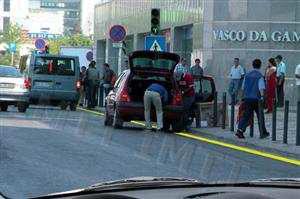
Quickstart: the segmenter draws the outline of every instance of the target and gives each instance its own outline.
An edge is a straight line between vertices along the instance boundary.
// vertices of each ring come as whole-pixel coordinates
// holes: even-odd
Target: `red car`
[[[173,73],[174,69],[180,58],[177,54],[164,52],[144,51],[135,51],[129,55],[129,62],[130,70],[122,72],[115,84],[113,89],[106,98],[106,102],[105,125],[110,126],[112,125],[115,128],[121,128],[124,122],[129,122],[133,120],[144,120],[144,110],[143,99],[144,93],[148,86],[153,83],[158,83],[164,86],[169,92],[169,102],[163,106],[163,113],[164,129],[168,129],[172,126],[172,131],[179,131],[183,129],[183,108],[181,91],[178,84],[175,79]],[[212,78],[208,77],[204,77],[203,80],[207,83],[201,84],[208,88],[208,90],[203,92],[202,101],[212,101],[215,88]],[[155,112],[154,108],[151,109],[151,120],[156,122]]]

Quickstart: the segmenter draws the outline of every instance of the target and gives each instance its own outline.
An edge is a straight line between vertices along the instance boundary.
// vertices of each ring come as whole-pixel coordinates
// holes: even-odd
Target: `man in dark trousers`
[[[87,70],[86,74],[87,84],[87,88],[88,108],[94,108],[96,104],[96,97],[98,86],[99,86],[100,76],[99,70],[96,67],[96,63],[97,62],[93,61],[89,64],[89,68]]]
[[[195,101],[195,97],[194,80],[192,75],[188,72],[187,72],[183,74],[182,75],[181,82],[180,84],[182,92],[183,99],[184,113],[184,122],[185,130],[190,130],[190,126],[192,123],[192,116],[193,111],[191,110],[193,106]]]
[[[279,107],[283,107],[284,105],[284,87],[286,72],[286,65],[283,61],[283,59],[281,55],[279,55],[276,57],[277,65],[277,106]]]
[[[265,84],[263,76],[259,70],[261,67],[261,60],[257,59],[256,58],[253,62],[253,70],[246,74],[243,85],[244,95],[245,111],[240,121],[239,121],[237,133],[235,134],[238,138],[242,139],[246,138],[244,136],[244,132],[245,132],[250,120],[252,117],[255,111],[258,118],[259,118],[260,113],[261,121],[258,119],[259,123],[259,126],[261,126],[262,134],[262,138],[265,138],[269,136],[269,134],[267,131],[265,126],[264,113],[262,110],[259,110],[259,104],[261,100],[263,100],[264,96]]]

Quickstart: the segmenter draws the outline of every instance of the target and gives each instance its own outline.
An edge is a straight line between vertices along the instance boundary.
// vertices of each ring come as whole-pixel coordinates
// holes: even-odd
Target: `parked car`
[[[20,66],[23,72],[28,78],[31,82],[32,85],[30,91],[30,103],[35,104],[49,104],[55,106],[59,106],[60,104],[61,109],[65,110],[69,104],[70,110],[75,111],[79,97],[80,82],[79,79],[80,70],[79,61],[78,57],[70,56],[55,55],[43,54],[33,54],[21,57]]]
[[[180,58],[177,54],[164,52],[142,51],[134,51],[129,57],[130,70],[124,71],[119,77],[115,84],[113,89],[106,98],[105,125],[111,125],[117,128],[121,128],[124,122],[128,122],[132,120],[144,120],[144,110],[143,99],[144,93],[148,86],[153,83],[158,83],[164,86],[169,93],[169,100],[167,104],[163,106],[164,112],[163,116],[164,128],[168,130],[171,126],[173,131],[179,131],[183,129],[183,114],[182,95],[177,82],[174,77],[174,69]],[[203,77],[203,85],[210,88],[203,88],[204,92],[202,97],[203,101],[209,101],[213,99],[213,94],[215,90],[213,79],[210,77]],[[151,112],[152,121],[156,120],[155,112],[153,108]]]
[[[29,104],[29,90],[31,86],[30,81],[23,76],[20,72],[19,70],[14,67],[10,66],[6,66],[0,65],[0,105],[1,111],[7,111],[9,105],[13,105],[17,106],[19,112],[26,112],[27,109]]]

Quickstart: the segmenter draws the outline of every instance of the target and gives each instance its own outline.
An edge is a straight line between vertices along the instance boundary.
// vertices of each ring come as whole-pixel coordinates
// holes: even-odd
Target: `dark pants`
[[[184,96],[183,98],[184,114],[184,126],[186,127],[190,125],[191,125],[192,121],[191,122],[191,117],[193,114],[193,110],[192,110],[194,102],[195,102],[195,96]]]
[[[283,107],[284,105],[284,83],[283,81],[281,85],[277,85],[277,106],[279,107]]]
[[[258,120],[258,125],[262,127],[261,130],[263,131],[262,134],[267,133],[267,131],[265,125],[265,121],[264,114],[263,110],[259,110],[259,101],[246,101],[245,99],[245,110],[240,121],[238,125],[238,129],[243,132],[245,132],[250,120],[253,116],[254,112],[256,113]],[[261,117],[261,122],[259,119],[259,113],[262,118]],[[262,122],[261,124],[259,123]]]
[[[87,91],[88,107],[90,108],[94,108],[96,105],[96,97],[98,86],[94,81],[89,80],[87,84]]]

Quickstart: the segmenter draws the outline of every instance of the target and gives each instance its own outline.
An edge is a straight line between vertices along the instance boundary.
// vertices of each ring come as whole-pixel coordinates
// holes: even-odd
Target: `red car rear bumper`
[[[124,121],[139,120],[144,120],[144,107],[142,103],[123,102],[119,102],[116,106],[117,110],[118,111],[120,116]],[[175,120],[183,116],[183,112],[184,112],[183,106],[176,106],[168,105],[163,107],[163,118],[169,121]],[[155,110],[151,110],[151,117],[154,122],[156,120],[155,115]]]

